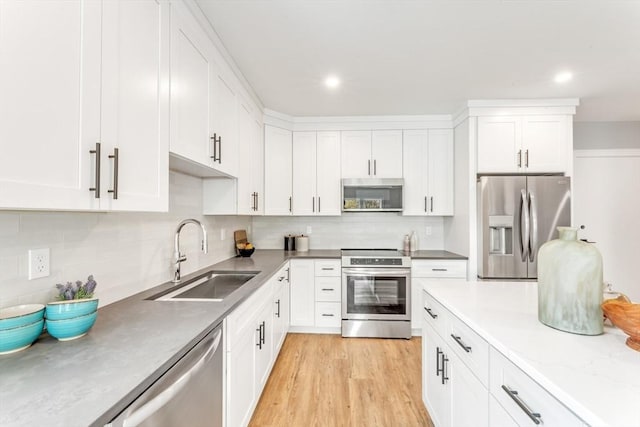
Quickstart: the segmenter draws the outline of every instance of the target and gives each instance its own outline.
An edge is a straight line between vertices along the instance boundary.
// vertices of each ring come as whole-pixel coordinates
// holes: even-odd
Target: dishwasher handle
[[[200,371],[207,361],[217,350],[220,344],[222,333],[222,329],[220,329],[215,336],[211,345],[204,351],[204,355],[196,362],[183,374],[176,380],[149,401],[143,405],[124,419],[122,425],[124,427],[135,427],[139,425],[173,399],[188,383],[190,379]]]

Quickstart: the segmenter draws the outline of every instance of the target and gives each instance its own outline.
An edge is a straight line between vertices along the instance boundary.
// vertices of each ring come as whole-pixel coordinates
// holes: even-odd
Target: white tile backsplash
[[[402,249],[404,234],[410,234],[414,229],[418,234],[419,246],[422,250],[443,248],[443,217],[410,217],[392,213],[347,213],[338,217],[254,217],[252,224],[252,231],[249,237],[253,241],[257,248],[272,249],[283,249],[283,236],[290,234],[306,234],[307,226],[312,226],[312,233],[310,237],[310,249],[336,249],[349,247],[356,248],[393,248]],[[432,235],[426,236],[426,226],[431,227]]]
[[[55,293],[55,284],[67,281],[83,280],[92,273],[98,282],[97,295],[103,305],[113,302],[172,279],[173,236],[176,226],[184,218],[195,218],[205,223],[209,236],[209,254],[200,253],[199,228],[188,224],[181,233],[181,248],[188,258],[182,265],[183,275],[235,255],[232,238],[220,241],[220,228],[226,229],[228,234],[239,228],[248,228],[251,218],[238,216],[220,217],[202,215],[202,183],[200,179],[172,172],[170,176],[170,204],[168,213],[102,213],[13,211],[0,213],[0,308],[16,304],[51,301]],[[51,276],[39,279],[27,281],[27,250],[42,247],[51,248]]]

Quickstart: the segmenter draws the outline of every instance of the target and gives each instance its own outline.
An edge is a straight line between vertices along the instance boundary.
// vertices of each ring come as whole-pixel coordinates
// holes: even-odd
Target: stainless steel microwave
[[[403,179],[342,179],[342,186],[343,212],[399,212],[403,210]]]

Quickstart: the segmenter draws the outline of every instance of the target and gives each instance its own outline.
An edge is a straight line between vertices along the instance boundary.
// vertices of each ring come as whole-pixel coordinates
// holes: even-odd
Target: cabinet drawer
[[[491,347],[490,354],[490,392],[511,417],[515,420],[518,425],[533,425],[533,419],[537,419],[542,425],[570,427],[583,425],[582,421],[544,389],[496,350]]]
[[[448,330],[449,314],[448,310],[446,309],[431,296],[427,292],[423,291],[423,313],[425,314],[425,318],[427,322],[441,337],[445,337]]]
[[[467,270],[467,260],[414,260],[412,263],[412,276],[415,277],[451,278],[466,278]]]
[[[467,365],[485,387],[488,387],[489,367],[489,344],[468,326],[456,317],[451,314],[448,324],[447,334],[444,337],[449,346],[457,355],[462,362]]]
[[[317,277],[315,280],[315,300],[318,302],[341,302],[341,277]]]
[[[341,304],[338,302],[317,302],[315,306],[315,327],[341,327]]]
[[[266,304],[270,305],[273,297],[273,287],[274,281],[272,277],[244,302],[233,311],[227,318],[227,329],[226,334],[228,347],[227,351],[231,350],[236,342],[242,334],[244,329],[248,327],[255,330],[254,321],[257,317],[262,309]]]
[[[321,276],[340,277],[341,275],[341,260],[315,260],[315,276],[317,277]]]

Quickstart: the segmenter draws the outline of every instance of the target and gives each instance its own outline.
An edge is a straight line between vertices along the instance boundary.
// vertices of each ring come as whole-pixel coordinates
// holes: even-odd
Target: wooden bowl
[[[640,304],[635,304],[624,300],[624,298],[618,298],[604,301],[601,306],[604,314],[614,325],[626,333],[629,337],[626,341],[626,345],[635,350],[640,352]]]

